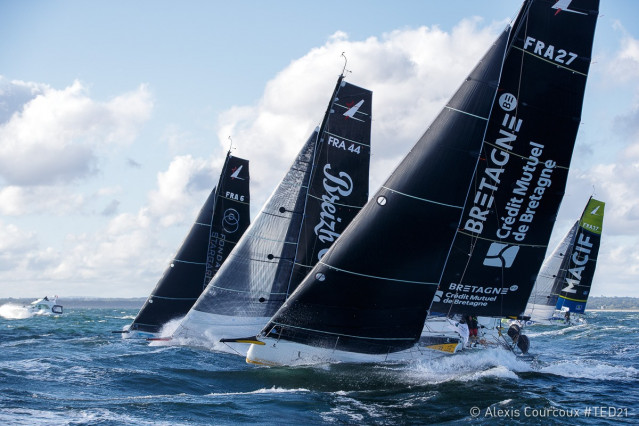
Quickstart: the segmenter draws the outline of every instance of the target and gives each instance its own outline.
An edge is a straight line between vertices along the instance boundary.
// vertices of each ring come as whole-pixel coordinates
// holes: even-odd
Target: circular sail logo
[[[515,96],[509,93],[503,93],[499,98],[499,105],[502,109],[506,111],[510,111],[514,110],[517,106],[517,100]]]
[[[239,227],[240,215],[236,210],[232,208],[228,208],[224,213],[222,222],[222,226],[225,231],[229,233],[233,233],[237,231]]]

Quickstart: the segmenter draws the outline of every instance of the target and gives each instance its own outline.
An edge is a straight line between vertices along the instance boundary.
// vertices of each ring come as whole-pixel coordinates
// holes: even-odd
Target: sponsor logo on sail
[[[592,216],[593,215],[596,215],[597,213],[597,212],[601,206],[598,205],[596,208],[591,211]]]
[[[240,217],[239,213],[234,208],[229,208],[224,212],[222,222],[222,226],[225,231],[229,233],[233,233],[237,231],[239,227]]]
[[[359,109],[363,104],[365,100],[360,100],[358,103],[351,107],[352,103],[346,103],[346,106],[350,108],[342,115],[346,117],[347,118],[354,118],[355,113],[357,113]]]
[[[486,307],[490,303],[496,302],[500,296],[505,296],[509,294],[518,291],[519,288],[516,284],[508,287],[497,287],[477,285],[450,283],[447,290],[438,290],[433,301],[446,304],[461,305],[469,307]]]
[[[584,271],[589,260],[589,256],[593,245],[590,241],[590,237],[580,232],[578,239],[571,257],[571,263],[565,278],[566,287],[562,288],[562,292],[575,294],[577,291],[576,286],[580,284],[582,278],[582,274]]]
[[[485,258],[483,262],[484,266],[503,268],[510,268],[513,264],[519,250],[519,246],[505,244],[493,242],[489,247]]]
[[[336,225],[342,222],[342,218],[335,215],[337,208],[335,205],[342,197],[347,197],[352,193],[353,187],[353,182],[351,177],[345,172],[339,172],[336,177],[330,173],[331,168],[331,164],[326,164],[323,169],[324,177],[323,182],[323,186],[326,193],[322,197],[320,221],[313,229],[320,242],[330,245],[318,252],[318,260],[324,255],[332,243],[342,234],[336,231]]]
[[[238,166],[240,167],[234,167],[232,170],[231,179],[245,180],[244,178],[240,178],[239,175],[243,167],[243,165]]]
[[[577,14],[586,15],[586,13],[573,10],[569,8],[572,1],[573,0],[558,0],[552,7],[552,9],[556,9],[555,15],[556,15],[563,11]]]

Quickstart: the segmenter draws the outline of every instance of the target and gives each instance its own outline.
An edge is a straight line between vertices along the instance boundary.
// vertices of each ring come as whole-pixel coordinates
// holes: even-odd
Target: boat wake
[[[16,304],[8,303],[0,306],[0,316],[6,319],[25,319],[33,317],[33,316],[50,315],[50,313],[45,311],[33,311],[27,307],[22,306]]]
[[[438,384],[450,381],[460,381],[464,382],[480,380],[491,377],[510,379],[518,379],[517,373],[531,370],[531,364],[519,358],[511,352],[497,348],[478,351],[470,351],[457,354],[411,365],[404,373],[406,380],[410,382],[415,381],[416,384]]]

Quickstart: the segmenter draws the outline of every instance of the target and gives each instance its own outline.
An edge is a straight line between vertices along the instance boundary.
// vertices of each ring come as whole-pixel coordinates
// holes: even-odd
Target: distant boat
[[[166,323],[174,319],[182,317],[188,312],[209,282],[215,275],[250,223],[249,164],[248,160],[232,156],[229,150],[218,183],[209,195],[184,241],[151,294],[128,329],[129,337],[155,337]]]
[[[344,81],[342,74],[337,82],[321,125],[311,135],[284,177],[218,273],[173,334],[173,338],[181,338],[183,342],[201,345],[203,341],[217,343],[221,338],[257,334],[311,269],[323,256],[367,201],[370,157],[371,114],[372,92]],[[244,352],[248,349],[248,345],[235,345],[228,342],[215,349]]]
[[[63,314],[63,306],[58,303],[58,297],[57,295],[52,298],[46,296],[40,299],[35,300],[25,307],[31,312],[34,313],[46,312],[56,314]]]
[[[552,253],[544,262],[527,305],[525,316],[529,316],[531,322],[542,324],[570,325],[581,320],[580,316],[584,313],[596,266],[602,231],[605,203],[591,197],[588,202],[579,220],[575,223]]]
[[[421,336],[429,308],[439,307],[440,312],[471,313],[489,316],[522,315],[543,258],[564,189],[580,117],[598,11],[597,0],[573,0],[571,9],[582,13],[558,13],[548,1],[527,0],[515,21],[497,40],[407,156],[262,331],[249,348],[247,362],[271,365],[331,362],[370,362],[416,359],[426,360],[460,350],[462,342],[450,336]]]

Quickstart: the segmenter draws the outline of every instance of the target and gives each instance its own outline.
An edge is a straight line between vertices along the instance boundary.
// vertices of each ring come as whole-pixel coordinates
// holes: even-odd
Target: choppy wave
[[[0,316],[0,422],[10,424],[224,424],[250,423],[271,424],[398,424],[457,423],[472,420],[468,412],[472,407],[539,408],[551,406],[584,408],[584,404],[632,408],[639,406],[639,354],[636,337],[639,327],[638,321],[628,321],[628,313],[601,313],[589,318],[587,326],[527,329],[531,342],[531,356],[526,358],[498,348],[468,351],[427,361],[357,364],[327,364],[314,366],[261,368],[246,364],[243,357],[217,351],[202,339],[194,347],[161,342],[151,344],[143,339],[122,339],[112,332],[129,324],[137,310],[75,309],[56,318],[34,317],[18,321]],[[168,336],[176,326],[169,324],[161,333]],[[522,423],[539,424],[539,419],[520,419]],[[636,413],[625,421],[637,423]]]

